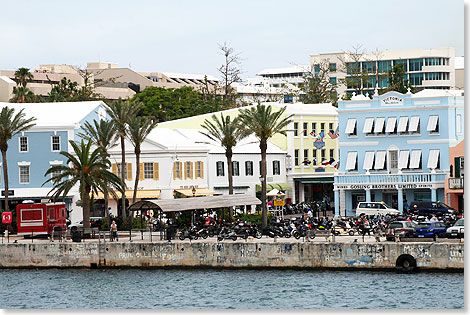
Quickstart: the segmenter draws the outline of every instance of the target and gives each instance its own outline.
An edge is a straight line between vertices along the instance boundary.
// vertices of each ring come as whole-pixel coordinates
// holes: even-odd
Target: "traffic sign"
[[[10,212],[3,212],[2,215],[2,223],[5,224],[11,224],[12,222],[12,213]]]

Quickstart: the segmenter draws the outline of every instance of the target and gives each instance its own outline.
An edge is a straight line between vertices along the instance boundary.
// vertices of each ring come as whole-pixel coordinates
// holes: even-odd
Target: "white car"
[[[455,226],[449,227],[446,231],[446,236],[449,238],[464,238],[464,218],[460,218],[459,221],[458,219],[454,225]]]
[[[381,215],[392,214],[392,215],[401,213],[398,210],[390,207],[384,202],[359,202],[356,208],[356,216],[358,216],[362,214],[367,215]]]

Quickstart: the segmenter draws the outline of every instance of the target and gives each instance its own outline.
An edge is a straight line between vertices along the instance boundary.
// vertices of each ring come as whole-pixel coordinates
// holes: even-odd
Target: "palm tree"
[[[33,80],[33,76],[29,70],[30,69],[26,68],[22,67],[23,68],[19,68],[14,74],[16,83],[20,86],[25,88],[28,82],[32,81]]]
[[[69,141],[73,149],[74,153],[62,151],[59,153],[66,157],[67,161],[66,165],[58,165],[52,166],[46,171],[45,176],[53,174],[43,185],[48,182],[52,182],[54,186],[49,193],[53,192],[51,199],[56,200],[62,195],[64,198],[74,186],[78,183],[83,210],[83,228],[90,228],[90,192],[96,193],[104,187],[110,186],[117,190],[122,191],[124,188],[120,178],[107,169],[112,165],[107,156],[103,151],[103,147],[98,147],[91,152],[92,141],[88,141],[86,145],[82,139],[80,145],[72,140]],[[115,195],[114,191],[111,192]]]
[[[35,96],[33,92],[26,87],[20,86],[16,86],[14,87],[13,88],[13,92],[14,96],[9,100],[12,103],[17,103],[34,102],[35,100]]]
[[[108,150],[116,146],[117,135],[116,135],[114,123],[112,121],[102,120],[97,121],[93,120],[93,126],[90,122],[86,121],[83,127],[84,133],[77,134],[84,139],[88,141],[92,141],[93,144],[103,149],[103,153],[107,155],[108,154]],[[104,206],[106,214],[108,225],[110,225],[110,218],[109,216],[108,205],[109,187],[105,186],[102,189],[104,197]]]
[[[279,133],[285,135],[287,131],[286,127],[291,122],[292,114],[287,117],[283,117],[286,107],[281,108],[278,112],[272,112],[272,106],[265,106],[258,103],[258,105],[247,109],[242,109],[239,116],[241,124],[245,130],[254,133],[260,143],[261,155],[261,166],[262,188],[262,210],[263,228],[267,227],[266,195],[266,160],[267,142],[270,138]]]
[[[212,120],[206,119],[201,126],[207,131],[199,131],[210,139],[221,144],[225,149],[225,155],[227,159],[229,188],[229,195],[233,194],[233,173],[232,164],[233,148],[238,144],[236,143],[248,135],[245,130],[240,126],[238,116],[232,120],[230,116],[224,116],[221,112],[220,121],[215,114],[211,116]]]
[[[128,138],[134,147],[134,152],[136,156],[136,172],[132,203],[134,204],[136,201],[137,190],[140,172],[144,172],[140,168],[140,162],[141,146],[144,141],[152,130],[157,126],[157,121],[149,117],[144,117],[136,116],[129,119],[128,124]]]
[[[5,188],[5,211],[8,211],[8,197],[9,183],[8,179],[7,158],[6,154],[8,149],[8,141],[17,134],[27,130],[34,126],[36,118],[33,117],[29,118],[25,118],[26,114],[22,111],[25,109],[22,109],[16,113],[14,108],[10,108],[6,106],[1,109],[0,115],[0,150],[2,155],[3,165],[3,169]]]
[[[143,103],[138,103],[132,102],[127,100],[125,101],[120,98],[114,101],[110,104],[105,107],[106,111],[115,125],[116,132],[120,139],[121,149],[121,179],[124,184],[125,182],[126,169],[125,156],[125,138],[127,134],[127,130],[128,122],[132,117],[136,116],[143,105]],[[122,204],[122,215],[124,219],[126,216],[126,206],[125,189],[122,193],[121,206]]]

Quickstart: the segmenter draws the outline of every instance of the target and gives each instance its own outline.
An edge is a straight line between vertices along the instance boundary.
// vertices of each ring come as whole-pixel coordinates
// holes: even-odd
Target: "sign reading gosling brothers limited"
[[[403,105],[404,103],[404,99],[396,96],[389,96],[381,100],[381,105],[385,106],[390,105]]]

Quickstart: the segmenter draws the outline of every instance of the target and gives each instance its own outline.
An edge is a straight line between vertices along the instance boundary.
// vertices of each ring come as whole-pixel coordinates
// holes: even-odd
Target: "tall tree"
[[[225,155],[227,159],[229,190],[229,195],[233,194],[233,168],[232,163],[233,149],[241,139],[245,138],[248,134],[246,130],[240,127],[239,118],[237,117],[232,120],[230,116],[224,116],[221,112],[220,119],[215,115],[211,115],[211,120],[205,119],[201,126],[206,130],[204,131],[199,131],[204,135],[210,139],[221,144],[221,145],[225,150]]]
[[[316,104],[319,103],[333,103],[336,107],[337,101],[337,96],[336,92],[337,84],[330,79],[330,63],[328,59],[325,59],[315,64],[307,71],[303,78],[303,81],[299,87],[300,91],[300,100],[304,103]]]
[[[13,92],[14,96],[9,100],[9,102],[14,103],[31,103],[36,101],[36,96],[29,88],[21,86],[17,86],[13,87]]]
[[[262,194],[262,209],[263,229],[267,226],[266,192],[266,163],[267,141],[276,134],[281,134],[286,135],[287,131],[286,127],[291,121],[292,115],[285,117],[283,117],[287,107],[282,107],[279,111],[273,112],[272,106],[268,106],[259,104],[248,109],[242,109],[239,115],[240,123],[248,133],[254,133],[260,143],[261,157]]]
[[[223,100],[229,103],[231,107],[236,107],[236,95],[232,86],[233,83],[240,82],[242,81],[240,77],[241,73],[242,73],[239,67],[241,63],[241,58],[239,53],[235,53],[234,49],[225,42],[223,44],[219,44],[219,48],[224,56],[224,63],[217,69],[222,76],[223,90]]]
[[[389,91],[395,91],[399,92],[403,94],[407,93],[408,89],[413,93],[415,89],[406,78],[406,72],[403,68],[401,64],[398,64],[393,66],[393,67],[388,73],[389,87],[380,91],[380,95]]]
[[[106,111],[115,125],[116,132],[120,139],[121,151],[121,179],[125,186],[126,171],[125,152],[125,139],[127,135],[128,129],[128,121],[138,114],[143,105],[142,103],[132,102],[128,100],[124,100],[120,99],[114,101],[106,106]],[[122,211],[122,215],[124,219],[126,216],[126,203],[125,190],[123,190],[122,195],[121,203]]]
[[[63,199],[78,182],[79,190],[82,202],[83,216],[83,228],[90,228],[90,192],[96,193],[100,190],[110,185],[118,191],[124,191],[124,185],[121,179],[107,169],[112,165],[107,156],[103,151],[103,147],[98,147],[92,151],[92,141],[89,141],[85,144],[83,140],[78,144],[72,140],[69,142],[73,149],[73,153],[62,151],[59,153],[68,159],[66,165],[56,165],[52,166],[46,171],[45,176],[53,174],[43,185],[49,182],[53,182],[52,194],[51,199],[56,200],[62,195]]]
[[[22,67],[23,68],[19,68],[14,74],[15,80],[17,84],[18,85],[25,88],[27,85],[27,83],[32,81],[33,80],[33,76],[29,70],[30,69],[26,68]]]
[[[142,144],[150,133],[157,125],[157,121],[150,117],[135,116],[129,119],[128,124],[128,138],[134,147],[134,151],[136,158],[136,173],[134,187],[132,203],[135,204],[136,200],[137,191],[140,175],[144,170],[140,170],[140,162],[141,146]]]
[[[103,119],[98,121],[94,120],[93,125],[87,121],[82,128],[84,132],[77,134],[84,139],[91,142],[98,147],[102,148],[104,154],[108,155],[108,150],[116,146],[117,144],[117,136],[115,128],[113,121],[108,121]],[[109,193],[111,187],[104,185],[101,189],[103,193],[104,197],[104,206],[106,214],[105,213],[109,225],[111,223],[108,209],[109,199],[108,201]]]
[[[70,80],[65,77],[64,76],[58,84],[52,84],[52,81],[48,79],[52,86],[51,90],[48,94],[49,101],[56,102],[61,102],[72,101],[77,98],[79,90],[78,83]]]
[[[7,159],[8,141],[14,136],[20,133],[29,129],[35,125],[34,121],[37,119],[33,117],[27,118],[25,113],[24,113],[22,108],[19,112],[15,113],[15,109],[6,106],[1,109],[0,115],[0,149],[2,156],[3,165],[3,169],[5,188],[5,211],[8,211],[8,197],[9,183],[8,176]]]
[[[362,63],[370,61],[365,58],[366,53],[364,48],[360,44],[354,46],[349,50],[345,54],[345,58],[340,58],[341,63],[340,70],[347,73],[346,78],[338,80],[342,83],[346,85],[347,89],[354,89],[357,94],[363,94],[364,90],[363,86],[363,82],[368,80],[371,72],[373,73],[376,71],[368,71],[366,68],[362,67]],[[342,99],[350,99],[351,95],[345,95]]]

